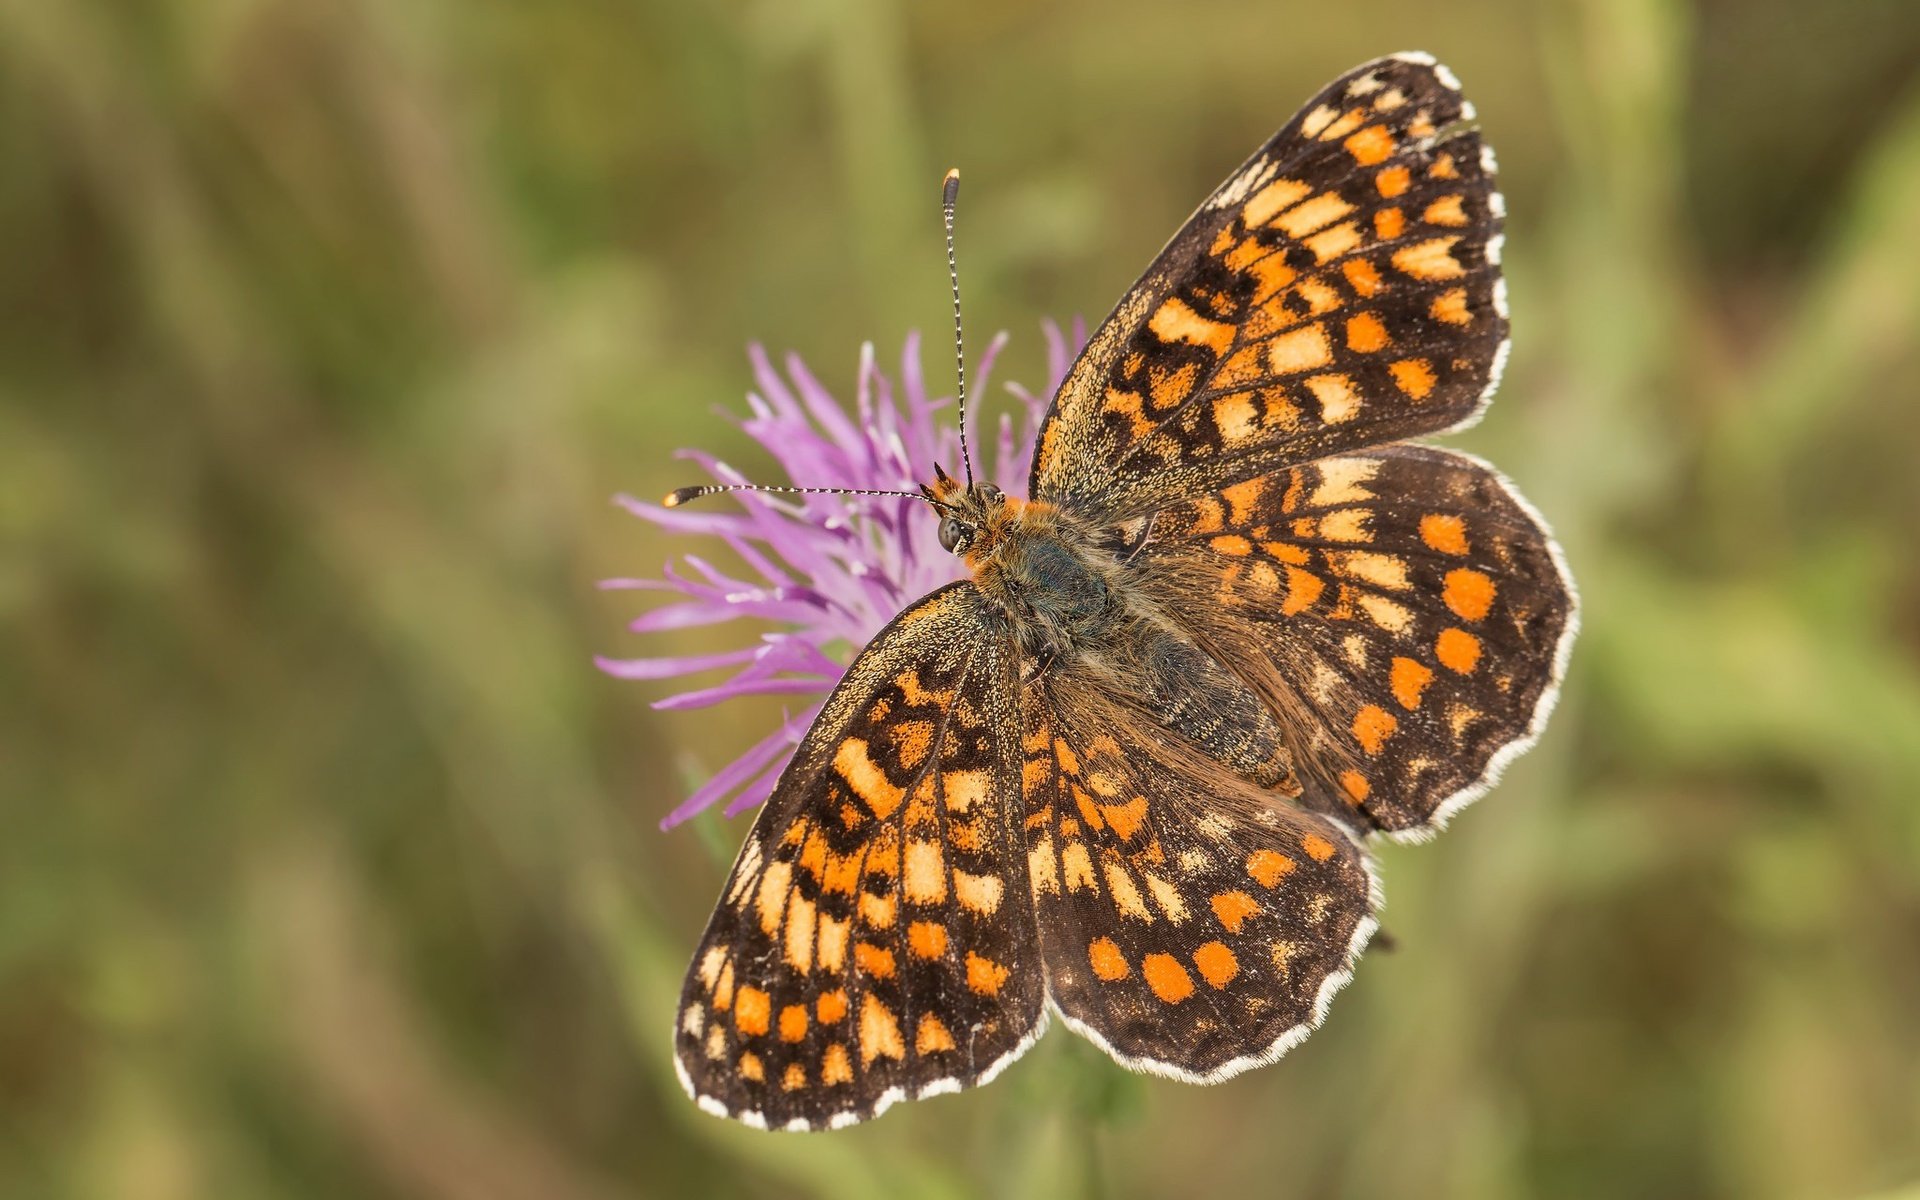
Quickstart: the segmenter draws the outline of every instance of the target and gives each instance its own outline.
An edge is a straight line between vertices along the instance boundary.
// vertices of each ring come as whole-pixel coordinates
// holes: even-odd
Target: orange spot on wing
[[[983,915],[990,915],[996,912],[1001,901],[1004,885],[997,875],[974,875],[956,868],[953,872],[956,898],[964,909]]]
[[[1355,223],[1348,221],[1328,228],[1303,239],[1303,243],[1315,254],[1317,263],[1324,263],[1346,254],[1361,243],[1363,236]]]
[[[1469,674],[1474,671],[1481,653],[1481,644],[1478,638],[1458,628],[1450,627],[1441,631],[1436,640],[1436,656],[1441,663],[1458,674]]]
[[[1307,137],[1318,137],[1340,114],[1338,110],[1322,104],[1316,107],[1301,118],[1300,133]]]
[[[1199,367],[1199,363],[1189,362],[1175,371],[1157,367],[1149,370],[1149,395],[1155,409],[1169,408],[1184,400],[1191,393]]]
[[[1259,416],[1252,397],[1246,392],[1233,392],[1215,399],[1213,403],[1213,416],[1222,441],[1229,446],[1236,446],[1252,437],[1259,430]]]
[[[1302,372],[1326,366],[1331,360],[1331,351],[1324,327],[1318,323],[1277,336],[1268,343],[1266,352],[1268,369],[1274,374],[1278,375]]]
[[[778,932],[792,883],[792,864],[784,861],[775,861],[767,866],[760,879],[755,900],[755,905],[762,931],[771,937]]]
[[[1341,374],[1322,374],[1308,377],[1303,383],[1320,403],[1322,420],[1330,425],[1350,420],[1362,407],[1362,401],[1351,378]],[[1353,338],[1351,321],[1349,327],[1349,339]]]
[[[947,881],[943,857],[939,844],[933,841],[917,840],[909,843],[903,859],[904,869],[903,889],[908,900],[918,903],[940,903],[947,896]]]
[[[989,772],[982,770],[956,770],[942,773],[941,787],[946,807],[952,813],[966,813],[986,799],[991,781]]]
[[[1216,251],[1230,269],[1237,272],[1243,271],[1265,256],[1273,252],[1271,247],[1263,245],[1258,238],[1250,236],[1233,245],[1223,253]],[[1223,228],[1223,233],[1227,233],[1232,227]]]
[[[897,914],[897,899],[891,895],[876,895],[871,892],[863,891],[859,899],[859,912],[863,921],[876,928],[884,928],[892,924]]]
[[[1131,876],[1116,858],[1109,857],[1104,864],[1104,872],[1111,896],[1118,911],[1123,915],[1144,921],[1152,921],[1152,915]]]
[[[848,995],[844,989],[836,989],[821,994],[817,999],[815,1009],[817,1019],[824,1024],[831,1024],[843,1018],[848,1010]]]
[[[1236,351],[1212,375],[1210,384],[1213,388],[1220,389],[1237,386],[1261,379],[1267,372],[1263,361],[1265,354],[1263,347],[1249,344]]]
[[[1459,194],[1450,194],[1434,201],[1426,208],[1422,216],[1423,221],[1432,224],[1458,227],[1468,224],[1468,218],[1463,209],[1463,197]]]
[[[1357,804],[1363,802],[1370,793],[1370,786],[1366,778],[1356,771],[1347,769],[1340,777],[1341,786],[1353,803]]]
[[[825,837],[816,829],[809,829],[804,836],[804,844],[797,861],[798,865],[805,870],[817,881],[822,880],[829,852]],[[783,841],[792,842],[796,833],[802,826],[796,825],[795,831],[790,831]]]
[[[1458,568],[1445,575],[1443,598],[1450,609],[1463,618],[1472,621],[1478,621],[1486,616],[1494,600],[1496,588],[1492,579],[1482,572],[1467,568]]]
[[[1375,705],[1365,705],[1358,711],[1352,724],[1352,732],[1363,748],[1370,755],[1378,754],[1385,741],[1397,728],[1398,720],[1385,710]]]
[[[834,766],[851,790],[865,802],[877,818],[885,820],[897,810],[904,799],[904,790],[891,783],[878,765],[871,759],[867,742],[858,738],[849,738],[842,741],[835,751]]]
[[[736,1026],[744,1035],[755,1036],[768,1033],[771,1014],[769,994],[763,990],[749,986],[739,987],[734,999],[734,1017]]]
[[[1376,189],[1382,197],[1390,199],[1399,196],[1407,190],[1411,182],[1410,170],[1405,165],[1398,165],[1381,170],[1375,175]]]
[[[1248,229],[1253,229],[1265,225],[1271,218],[1310,194],[1312,190],[1309,185],[1295,180],[1282,178],[1271,181],[1245,203],[1241,211],[1242,220]]]
[[[1252,544],[1247,538],[1239,535],[1224,535],[1212,538],[1209,544],[1217,553],[1242,558],[1251,552]]]
[[[1124,841],[1131,841],[1143,822],[1149,805],[1144,797],[1135,797],[1125,803],[1119,804],[1101,805],[1101,812],[1112,831]]]
[[[1365,259],[1355,258],[1344,262],[1341,269],[1349,284],[1361,298],[1370,298],[1380,290],[1382,282],[1381,277],[1376,267]]]
[[[1372,166],[1382,162],[1392,154],[1395,147],[1395,139],[1384,125],[1375,124],[1350,135],[1343,144],[1360,166]]]
[[[926,758],[931,745],[933,726],[931,722],[922,720],[904,720],[894,724],[888,732],[901,765],[910,770],[917,768]]]
[[[1309,315],[1319,316],[1340,307],[1343,299],[1338,291],[1319,276],[1315,276],[1302,281],[1294,290],[1296,295],[1307,302],[1309,309]]]
[[[1253,852],[1246,861],[1248,875],[1265,888],[1272,888],[1284,877],[1293,871],[1296,865],[1293,860],[1272,850],[1263,848]]]
[[[1302,238],[1343,218],[1353,211],[1353,207],[1336,192],[1324,192],[1296,205],[1277,217],[1273,223],[1293,238]]]
[[[817,910],[815,904],[795,892],[788,905],[784,938],[785,958],[788,965],[804,974],[811,972],[815,942]]]
[[[880,978],[892,978],[896,970],[896,963],[891,950],[861,941],[855,945],[855,963],[860,970]]]
[[[1217,532],[1223,527],[1224,508],[1218,500],[1208,497],[1193,501],[1193,516],[1188,529],[1189,534],[1200,535]]]
[[[764,1064],[758,1055],[751,1052],[741,1053],[738,1063],[738,1071],[743,1078],[756,1082],[764,1082]]]
[[[1078,774],[1081,768],[1078,756],[1070,744],[1063,739],[1057,738],[1054,741],[1054,753],[1060,769],[1070,775]]]
[[[1129,973],[1130,968],[1123,954],[1115,942],[1102,936],[1089,944],[1089,959],[1091,967],[1098,978],[1110,982],[1125,978]]]
[[[1234,326],[1203,317],[1178,297],[1168,297],[1154,313],[1148,324],[1149,329],[1163,342],[1189,344],[1208,347],[1216,354],[1224,353],[1233,342]]]
[[[1311,859],[1317,862],[1326,862],[1335,855],[1335,846],[1330,840],[1316,833],[1309,833],[1303,836],[1301,843],[1303,849]]]
[[[948,934],[944,925],[928,921],[914,921],[909,928],[909,942],[912,952],[920,958],[935,959],[943,954],[947,944]]]
[[[1319,133],[1319,140],[1330,141],[1344,137],[1359,127],[1366,115],[1366,109],[1355,108],[1348,110]]]
[[[1286,570],[1288,587],[1286,599],[1282,603],[1281,610],[1284,615],[1295,615],[1308,609],[1316,602],[1324,590],[1324,581],[1318,576],[1294,566],[1289,565]]]
[[[1389,336],[1382,322],[1372,313],[1360,313],[1346,320],[1346,339],[1349,349],[1363,353],[1376,351],[1389,344]]]
[[[853,1076],[850,1057],[847,1047],[841,1043],[832,1043],[824,1054],[822,1070],[822,1083],[829,1086],[852,1083]]]
[[[1222,925],[1228,932],[1237,934],[1245,920],[1259,913],[1261,908],[1252,897],[1243,891],[1236,890],[1213,895],[1211,899],[1211,907]]]
[[[1397,700],[1403,708],[1410,710],[1418,709],[1423,691],[1433,678],[1432,670],[1416,660],[1404,657],[1394,657],[1391,668],[1391,688]]]
[[[784,1075],[782,1084],[783,1090],[790,1092],[803,1089],[806,1085],[806,1074],[804,1066],[797,1062],[790,1063]]]
[[[784,1042],[797,1043],[804,1038],[808,1025],[808,1018],[805,1006],[796,1004],[783,1007],[779,1021],[779,1036]]]
[[[915,1047],[916,1053],[923,1055],[955,1049],[955,1042],[950,1032],[942,1022],[930,1012],[922,1015],[916,1035]]]
[[[905,1047],[894,1013],[874,995],[870,993],[864,997],[859,1024],[859,1039],[863,1065],[870,1064],[875,1058],[884,1056],[898,1061],[904,1057]]]
[[[1451,247],[1459,240],[1458,235],[1432,239],[1401,248],[1392,255],[1393,266],[1402,273],[1419,280],[1428,281],[1457,278],[1465,274],[1465,268],[1451,255]]]
[[[969,988],[976,993],[986,996],[995,996],[1010,974],[1010,969],[993,960],[969,951],[966,957],[967,980]]]
[[[1465,555],[1468,550],[1463,517],[1451,514],[1428,514],[1422,517],[1419,528],[1422,540],[1430,549],[1452,555]]]
[[[1425,399],[1438,381],[1429,362],[1424,359],[1408,359],[1395,361],[1390,368],[1396,383],[1404,393],[1415,400]]]
[[[1203,978],[1215,989],[1224,988],[1239,972],[1237,960],[1232,951],[1220,941],[1209,941],[1194,950],[1193,959]]]
[[[1397,238],[1405,231],[1405,215],[1399,207],[1390,207],[1377,211],[1373,216],[1376,235],[1379,240],[1386,241]]]
[[[1440,322],[1463,327],[1472,324],[1472,316],[1467,303],[1467,294],[1465,288],[1455,287],[1447,290],[1434,298],[1429,307],[1429,316]]]
[[[1142,961],[1142,971],[1150,988],[1159,999],[1168,1004],[1177,1004],[1192,995],[1194,988],[1191,976],[1177,960],[1166,954],[1150,954]]]
[[[1224,488],[1219,496],[1229,507],[1234,524],[1245,524],[1250,521],[1258,505],[1265,486],[1263,480],[1255,479]]]

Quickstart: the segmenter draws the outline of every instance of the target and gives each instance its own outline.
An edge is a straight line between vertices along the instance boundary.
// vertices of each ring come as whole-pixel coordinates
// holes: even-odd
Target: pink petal
[[[748,647],[740,650],[693,656],[623,659],[595,656],[594,663],[606,674],[625,679],[661,679],[719,667],[751,662],[762,652],[760,647]]]

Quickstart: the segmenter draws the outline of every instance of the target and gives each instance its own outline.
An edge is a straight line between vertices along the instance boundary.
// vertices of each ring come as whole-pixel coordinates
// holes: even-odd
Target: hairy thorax
[[[1102,543],[1093,530],[1045,503],[1003,498],[988,512],[963,556],[979,589],[1002,609],[1024,650],[1031,656],[1079,652],[1097,641],[1106,642],[1114,625],[1142,615],[1133,613],[1119,576],[1119,564],[1112,549]]]
[[[1071,695],[1083,711],[1132,712],[1184,736],[1197,752],[1258,785],[1297,795],[1291,755],[1273,711],[1256,688],[1199,645],[1166,613],[1128,563],[1150,526],[1130,530],[1095,527],[1046,503],[1007,498],[991,487],[963,489],[943,476],[934,494],[949,505],[955,548],[971,571],[975,587],[999,609],[1022,652],[1022,677],[1031,683],[1044,675],[1057,702]]]

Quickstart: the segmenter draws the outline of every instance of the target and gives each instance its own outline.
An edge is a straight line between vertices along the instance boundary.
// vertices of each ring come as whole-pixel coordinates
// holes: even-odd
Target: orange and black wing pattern
[[[851,666],[803,741],[743,847],[694,959],[677,1014],[676,1061],[688,1093],[706,1110],[769,1128],[820,1129],[863,1121],[896,1100],[982,1084],[1021,1052],[1043,1031],[1045,990],[1026,876],[1009,802],[1019,787],[1017,675],[1013,646],[974,586],[963,581],[937,591],[894,619]]]
[[[1067,668],[1038,675],[1024,690],[1023,789],[1028,871],[1052,1000],[1066,1021],[1126,1066],[1191,1082],[1214,1082],[1278,1058],[1317,1026],[1373,930],[1376,899],[1365,854],[1336,820],[1285,805],[1223,769],[1169,769],[1167,750],[1181,735],[1098,699],[1101,686]]]
[[[1040,434],[1029,494],[1103,521],[1118,521],[1294,463],[1456,427],[1474,417],[1497,383],[1509,331],[1499,259],[1503,206],[1494,184],[1494,164],[1451,73],[1427,56],[1408,54],[1366,63],[1330,84],[1205,201],[1096,332],[1059,390]]]
[[[1226,661],[1274,691],[1296,744],[1290,747],[1306,788],[1303,801],[1358,817],[1365,827],[1419,836],[1485,791],[1506,763],[1532,744],[1551,708],[1578,623],[1571,578],[1540,518],[1492,468],[1469,456],[1432,447],[1397,444],[1296,466],[1164,509],[1136,562],[1145,585],[1170,596],[1169,609],[1204,641],[1234,631]]]

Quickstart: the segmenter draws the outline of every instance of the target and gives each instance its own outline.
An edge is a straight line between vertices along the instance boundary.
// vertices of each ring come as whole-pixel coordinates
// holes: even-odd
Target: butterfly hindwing
[[[1335,821],[1285,805],[1194,753],[1167,755],[1176,735],[1098,697],[1098,688],[1068,669],[1043,675],[1024,688],[1024,799],[1028,869],[1052,998],[1066,1020],[1127,1066],[1194,1082],[1214,1082],[1278,1057],[1316,1026],[1372,930],[1375,901],[1364,853]]]
[[[1416,832],[1437,824],[1488,787],[1503,764],[1533,741],[1552,704],[1578,617],[1571,581],[1541,520],[1491,468],[1467,456],[1435,447],[1395,445],[1297,466],[1182,503],[1158,514],[1150,543],[1136,559],[1147,587],[1163,591],[1176,618],[1231,648],[1221,656],[1279,691],[1277,710],[1293,717],[1295,760],[1307,777],[1306,801],[1360,816],[1370,828]]]
[[[1292,463],[1441,430],[1471,419],[1494,388],[1508,333],[1499,257],[1502,210],[1491,162],[1451,73],[1425,55],[1402,55],[1365,64],[1327,86],[1202,205],[1097,330],[1061,387],[1041,430],[1030,494],[1105,521],[1122,519]]]
[[[1041,1032],[1044,993],[1037,941],[1011,808],[1020,785],[1013,648],[976,587],[964,582],[950,585],[910,607],[881,632],[848,670],[803,740],[742,849],[685,982],[676,1031],[677,1064],[689,1092],[707,1109],[772,1128],[823,1128],[866,1119],[895,1099],[976,1085],[1018,1055]]]

